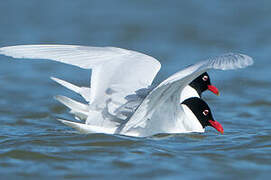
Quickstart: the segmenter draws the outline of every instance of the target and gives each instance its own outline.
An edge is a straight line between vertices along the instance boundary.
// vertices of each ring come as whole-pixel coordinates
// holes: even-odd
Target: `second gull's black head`
[[[195,97],[189,98],[182,102],[182,104],[185,104],[193,113],[199,121],[204,129],[207,126],[211,126],[221,133],[223,134],[224,131],[222,125],[218,122],[214,120],[210,109],[207,103],[200,98]]]

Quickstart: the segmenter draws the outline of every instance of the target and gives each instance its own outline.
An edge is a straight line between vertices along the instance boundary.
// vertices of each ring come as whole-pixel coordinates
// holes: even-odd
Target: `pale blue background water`
[[[198,1],[194,0],[184,1],[143,1],[121,0],[113,1],[97,0],[93,1],[81,0],[61,0],[33,1],[10,0],[0,2],[0,46],[41,43],[76,44],[95,46],[115,46],[139,51],[154,56],[163,64],[155,83],[159,82],[168,76],[190,64],[207,57],[233,51],[250,55],[255,59],[255,65],[244,70],[230,71],[211,71],[212,81],[221,91],[221,96],[217,97],[205,92],[204,97],[212,109],[214,116],[224,127],[225,135],[219,135],[211,128],[207,128],[207,133],[155,137],[149,138],[132,138],[104,135],[82,135],[55,121],[55,117],[71,117],[68,113],[68,109],[53,99],[53,95],[62,94],[80,100],[78,96],[52,82],[48,77],[53,76],[65,79],[79,85],[88,85],[90,72],[66,65],[42,60],[38,61],[16,60],[0,55],[0,169],[1,179],[46,179],[50,178],[65,179],[187,179],[266,179],[270,176],[271,165],[271,100],[270,96],[271,80],[270,64],[271,50],[271,1],[266,0],[254,1]]]

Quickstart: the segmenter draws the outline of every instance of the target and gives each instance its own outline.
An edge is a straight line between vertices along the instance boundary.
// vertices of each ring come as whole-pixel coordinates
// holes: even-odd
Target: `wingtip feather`
[[[243,59],[246,59],[246,61],[245,61],[247,66],[250,66],[254,64],[254,62],[253,58],[249,56],[244,54],[239,54],[245,58]]]
[[[209,67],[211,68],[225,70],[236,69],[241,68],[245,68],[248,66],[254,65],[253,64],[254,62],[252,57],[249,56],[244,54],[232,53],[229,53],[218,56],[214,57],[215,58],[210,58],[208,62],[210,66]]]

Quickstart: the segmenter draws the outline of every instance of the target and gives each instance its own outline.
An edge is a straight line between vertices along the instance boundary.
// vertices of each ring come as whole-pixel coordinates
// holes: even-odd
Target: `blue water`
[[[68,109],[53,99],[54,95],[62,94],[80,100],[80,97],[51,81],[49,76],[55,76],[79,85],[88,86],[91,72],[71,66],[44,60],[35,61],[25,60],[16,60],[0,55],[0,169],[1,179],[115,179],[230,179],[266,179],[270,176],[271,164],[271,100],[270,96],[271,82],[270,60],[271,44],[271,2],[266,0],[252,1],[194,1],[144,1],[118,0],[114,1],[96,0],[92,1],[80,0],[76,1],[70,0],[27,1],[9,0],[0,3],[0,46],[43,43],[58,44],[77,44],[93,46],[115,46],[139,51],[153,56],[161,62],[162,68],[154,82],[156,84],[175,72],[190,64],[214,55],[230,52],[246,53],[254,58],[255,65],[246,69],[233,71],[210,71],[212,81],[220,90],[221,96],[217,97],[207,92],[203,95],[212,110],[215,119],[223,125],[226,134],[221,135],[211,128],[207,128],[206,133],[200,134],[160,135],[148,138],[133,138],[100,134],[90,135],[80,134],[56,121],[56,117],[72,118],[68,113]]]

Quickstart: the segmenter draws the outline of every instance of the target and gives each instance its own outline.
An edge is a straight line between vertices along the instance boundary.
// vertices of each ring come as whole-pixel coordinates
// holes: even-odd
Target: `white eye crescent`
[[[204,116],[207,116],[209,112],[209,110],[204,110],[203,113]]]
[[[207,77],[206,75],[202,77],[203,82],[204,81],[207,81],[208,79],[208,75]]]

